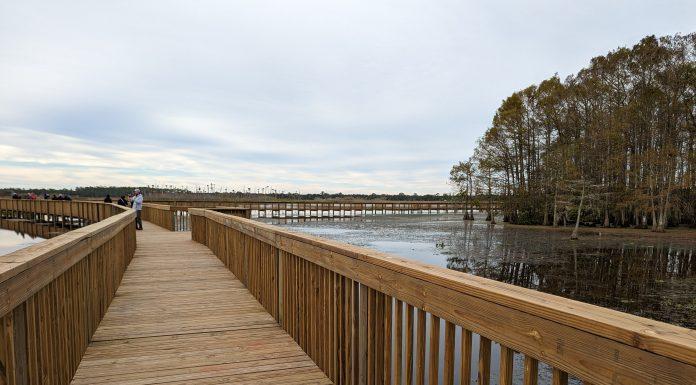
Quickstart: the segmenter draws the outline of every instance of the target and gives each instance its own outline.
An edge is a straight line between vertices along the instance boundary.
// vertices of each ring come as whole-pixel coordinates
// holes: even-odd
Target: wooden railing
[[[38,200],[12,199],[0,198],[0,216],[5,217],[15,217],[19,218],[22,214],[32,214],[36,216],[50,216],[51,219],[62,223],[72,223],[79,219],[84,224],[94,223],[102,220],[122,212],[123,210],[114,205],[106,204],[96,204],[99,202],[79,201],[60,201],[36,199]]]
[[[0,210],[19,210],[26,213],[84,218],[95,223],[0,257],[0,376],[0,384],[18,385],[31,384],[69,384],[91,338],[112,299],[135,250],[134,211],[106,203],[14,200],[0,200]]]
[[[466,206],[464,202],[442,201],[337,201],[256,201],[214,200],[176,200],[154,200],[153,203],[164,204],[183,210],[190,208],[213,208],[219,206],[233,206],[251,209],[260,217],[288,218],[293,217],[342,217],[384,214],[394,214],[459,213],[464,211]],[[475,209],[487,210],[489,206],[488,202],[476,202]],[[493,208],[497,210],[499,203],[494,203]],[[469,205],[474,206],[473,202]]]
[[[181,206],[174,206],[150,203],[143,203],[142,219],[172,231],[189,231],[190,229],[188,218],[189,218],[188,211],[189,207]],[[236,216],[247,218],[251,218],[251,209],[239,207],[221,206],[215,206],[212,210]]]
[[[148,221],[171,231],[175,231],[175,214],[169,205],[147,203],[143,203],[142,220]]]
[[[222,199],[199,200],[181,199],[153,199],[152,202],[174,206],[180,206],[202,208],[207,208],[224,205],[228,205],[251,208],[255,210],[259,209],[296,210],[310,210],[361,210],[370,209],[396,211],[419,210],[446,210],[464,210],[464,203],[460,201],[382,201],[374,200],[352,201],[323,201],[301,200],[283,200],[265,201]],[[486,205],[486,202],[478,204]]]
[[[277,227],[204,209],[190,209],[193,239],[208,246],[247,287],[254,296],[336,384],[453,384],[457,377],[460,384],[469,384],[473,373],[477,373],[477,384],[491,384],[493,352],[498,351],[497,384],[512,385],[514,376],[521,376],[525,385],[536,385],[542,372],[548,372],[554,385],[567,384],[570,377],[588,384],[693,384],[696,380],[696,331],[659,322],[398,257],[350,245],[286,231]],[[477,343],[479,357],[473,357]]]
[[[222,213],[245,218],[251,219],[251,209],[247,208],[230,206],[218,206],[210,210]]]

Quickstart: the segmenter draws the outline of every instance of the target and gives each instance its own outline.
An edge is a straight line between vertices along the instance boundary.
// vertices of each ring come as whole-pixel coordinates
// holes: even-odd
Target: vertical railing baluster
[[[555,385],[567,385],[568,383],[568,374],[565,372],[559,369],[554,367],[553,369],[553,373],[552,384]]]
[[[525,355],[523,385],[537,385],[538,379],[538,362],[535,358]]]
[[[460,381],[460,385],[470,385],[471,381],[472,367],[472,332],[462,327],[461,334],[460,359],[461,364]]]
[[[414,376],[416,385],[424,385],[425,376],[425,372],[424,368],[425,364],[426,325],[426,315],[425,310],[417,309],[417,355],[415,365],[415,372]]]
[[[385,357],[385,352],[388,345],[385,344],[386,330],[386,308],[387,296],[379,291],[377,293],[376,326],[375,361],[376,375],[375,384],[383,384],[385,380],[385,368],[386,364]]]
[[[394,308],[395,315],[394,319],[395,325],[395,346],[394,367],[394,380],[395,385],[402,385],[403,371],[403,303],[400,299],[395,299],[395,310]]]
[[[374,289],[367,287],[368,295],[368,311],[367,318],[368,322],[367,347],[367,381],[368,385],[371,385],[375,383],[375,330],[377,322],[375,318],[376,308],[377,294]]]
[[[454,385],[454,359],[455,337],[455,325],[447,320],[445,326],[445,337],[444,339],[445,347],[444,351],[443,380],[444,385]]]
[[[361,385],[367,384],[368,370],[368,323],[369,325],[368,316],[368,288],[361,284],[359,287],[359,309],[360,313],[359,322],[359,379],[358,383]]]
[[[499,385],[512,385],[513,377],[513,365],[514,351],[506,346],[500,345],[500,357],[499,380]]]
[[[480,335],[479,350],[478,373],[478,381],[477,385],[490,385],[490,371],[491,349],[491,340]]]
[[[440,327],[440,318],[432,314],[431,315],[430,335],[429,337],[430,341],[429,352],[429,385],[438,385],[439,369],[439,358]]]
[[[414,308],[411,304],[407,304],[406,309],[406,343],[405,372],[406,385],[413,385],[414,373]]]
[[[384,330],[384,357],[383,361],[384,375],[384,384],[391,384],[392,378],[392,353],[394,345],[392,338],[393,298],[387,295],[385,298]]]
[[[361,314],[361,307],[360,302],[362,299],[358,282],[351,280],[351,296],[352,300],[351,305],[351,311],[352,315],[351,320],[351,360],[352,364],[351,379],[351,385],[363,384],[360,382],[361,374],[362,349],[360,349],[361,339],[361,324],[360,320]]]

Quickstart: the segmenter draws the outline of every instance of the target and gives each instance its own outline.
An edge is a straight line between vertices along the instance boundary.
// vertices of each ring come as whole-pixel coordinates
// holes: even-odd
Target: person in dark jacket
[[[127,201],[125,196],[123,194],[119,199],[117,203],[118,205],[127,207],[129,206],[128,201]]]
[[[107,194],[105,198],[104,199],[104,203],[112,203],[112,198],[111,200],[110,194]]]

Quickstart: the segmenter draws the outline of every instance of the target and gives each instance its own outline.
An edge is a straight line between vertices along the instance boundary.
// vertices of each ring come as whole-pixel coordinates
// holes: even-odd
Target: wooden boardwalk
[[[137,247],[135,255],[109,308],[85,354],[71,384],[326,384],[331,383],[316,365],[250,294],[235,276],[225,268],[206,246],[193,242],[189,232],[171,232],[146,222],[144,231],[137,233]]]

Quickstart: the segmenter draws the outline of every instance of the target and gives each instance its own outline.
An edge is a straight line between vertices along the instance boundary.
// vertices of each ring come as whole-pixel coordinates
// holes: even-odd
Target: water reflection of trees
[[[622,242],[573,242],[553,234],[542,236],[522,230],[493,228],[488,225],[467,223],[450,237],[451,244],[447,248],[449,268],[589,303],[692,328],[696,326],[696,298],[692,295],[696,290],[696,256],[693,248],[672,246],[667,244],[660,244],[648,246]]]
[[[23,236],[28,236],[32,238],[38,237],[48,239],[60,235],[70,230],[59,226],[55,226],[49,223],[38,222],[34,222],[26,220],[6,219],[0,219],[0,229],[3,229],[13,231]]]

